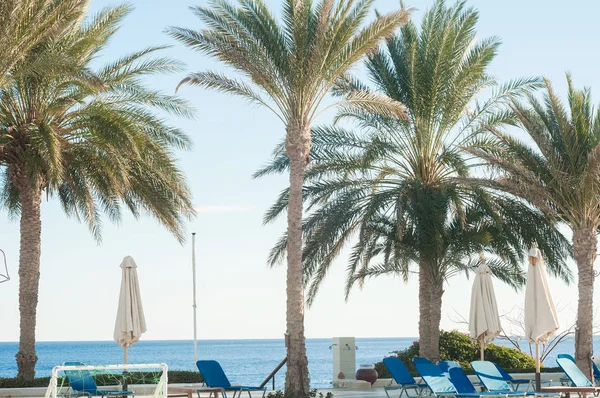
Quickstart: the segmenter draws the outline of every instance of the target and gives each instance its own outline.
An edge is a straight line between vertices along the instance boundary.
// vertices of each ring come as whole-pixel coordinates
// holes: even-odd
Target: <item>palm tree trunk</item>
[[[419,271],[419,355],[428,358],[432,358],[434,354],[434,349],[431,345],[432,341],[431,334],[432,325],[431,316],[432,294],[431,296],[432,288],[431,279],[428,270],[428,266],[426,261],[422,255]]]
[[[33,380],[35,373],[35,366],[38,358],[35,349],[36,310],[38,301],[40,270],[41,242],[41,190],[29,182],[26,177],[22,179],[19,184],[21,207],[20,234],[19,283],[20,336],[19,350],[16,356],[18,368],[18,378]]]
[[[430,335],[431,354],[428,358],[434,363],[440,360],[440,351],[439,346],[442,303],[442,299],[444,291],[443,286],[443,280],[437,280],[437,277],[431,284],[430,320],[431,328],[429,331]]]
[[[573,227],[573,247],[574,255],[578,268],[578,305],[575,338],[575,359],[579,368],[592,380],[591,360],[593,344],[592,338],[593,330],[593,285],[594,281],[593,266],[596,257],[597,245],[597,237],[596,228],[593,223],[589,223],[582,226]]]
[[[287,268],[287,303],[286,324],[287,368],[285,386],[285,395],[297,398],[308,398],[309,390],[308,360],[306,354],[304,330],[304,293],[302,255],[302,225],[303,203],[302,193],[304,180],[304,176],[310,150],[310,126],[298,123],[287,126],[286,151],[290,161],[290,186],[288,206]]]

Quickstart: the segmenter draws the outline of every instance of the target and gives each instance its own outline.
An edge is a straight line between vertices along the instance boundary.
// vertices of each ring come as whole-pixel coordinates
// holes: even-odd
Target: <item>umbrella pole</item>
[[[124,391],[128,389],[127,370],[128,369],[124,369],[123,371],[122,382],[122,390]],[[128,348],[127,344],[125,345],[124,346],[124,364],[127,364],[128,358]],[[120,398],[128,398],[125,396],[120,396]]]
[[[535,381],[536,391],[540,391],[541,387],[541,378],[539,348],[539,342],[536,341],[536,370]]]
[[[484,358],[485,345],[484,342],[484,334],[482,334],[480,338],[480,358],[483,362]]]

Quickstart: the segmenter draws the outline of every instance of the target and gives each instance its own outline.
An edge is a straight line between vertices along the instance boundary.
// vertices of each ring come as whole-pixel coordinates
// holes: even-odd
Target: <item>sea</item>
[[[221,363],[231,382],[247,385],[259,385],[285,356],[285,348],[283,339],[262,339],[258,340],[198,340],[198,359],[214,359]],[[36,342],[37,357],[36,376],[49,376],[53,367],[67,361],[80,361],[90,365],[117,364],[123,361],[123,349],[111,341],[82,341],[78,342]],[[196,370],[193,359],[193,342],[189,340],[165,341],[150,341],[142,340],[129,349],[128,357],[130,363],[165,363],[173,370]],[[332,367],[331,339],[319,338],[306,340],[311,387],[318,388],[331,387]],[[356,365],[364,364],[373,364],[380,361],[392,351],[404,349],[412,344],[417,338],[356,338]],[[0,377],[15,377],[17,372],[15,355],[18,350],[18,342],[0,342]],[[574,343],[572,338],[565,338],[545,361],[547,366],[555,366],[556,356],[560,353],[574,353]],[[285,366],[276,374],[275,383],[277,389],[283,388],[285,373]],[[596,337],[594,341],[595,351],[600,353],[600,337]],[[498,340],[497,344],[510,345],[505,340]]]

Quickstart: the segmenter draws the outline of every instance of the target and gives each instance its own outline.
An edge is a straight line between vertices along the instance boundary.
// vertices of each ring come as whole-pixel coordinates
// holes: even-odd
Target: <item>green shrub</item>
[[[442,360],[450,360],[458,362],[468,373],[472,373],[470,366],[470,362],[480,359],[479,344],[471,341],[469,335],[456,331],[440,331],[440,356]],[[491,344],[486,347],[485,356],[486,360],[492,361],[507,370],[515,371],[528,371],[535,370],[535,363],[534,359],[520,351],[513,348]],[[414,341],[412,345],[402,350],[391,352],[405,363],[410,372],[416,375],[416,371],[411,359],[419,356],[419,341]],[[390,378],[391,376],[381,361],[374,365],[380,378]]]
[[[443,360],[452,360],[460,363],[463,368],[468,367],[470,362],[479,358],[479,345],[472,342],[469,335],[455,331],[442,331],[440,334],[440,358]]]
[[[512,369],[535,368],[535,361],[532,357],[512,348],[491,344],[485,348],[485,359],[495,363],[506,369]]]
[[[204,382],[203,376],[199,372],[195,371],[169,370],[168,373],[168,381],[171,385],[171,383],[200,383]]]
[[[50,382],[50,377],[40,377],[30,381],[20,378],[0,378],[0,388],[16,388],[39,387],[48,387]]]
[[[388,370],[383,363],[384,362],[378,362],[374,364],[374,367],[378,374],[378,378],[381,379],[390,378],[392,377]]]

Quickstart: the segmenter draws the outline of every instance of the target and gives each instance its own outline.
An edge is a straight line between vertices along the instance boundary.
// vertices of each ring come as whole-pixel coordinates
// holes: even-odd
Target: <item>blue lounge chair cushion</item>
[[[576,365],[574,359],[571,355],[565,354],[559,354],[557,360],[556,360],[558,364],[576,388],[577,387],[588,387],[592,386],[592,384]]]
[[[246,390],[266,390],[266,387],[246,386],[232,386],[219,363],[213,360],[200,360],[196,362],[196,364],[199,371],[202,375],[207,386],[214,388],[220,388],[231,391]]]
[[[454,395],[459,393],[453,384],[443,373],[439,367],[431,363],[417,361],[415,364],[417,371],[425,382],[433,394],[438,395]]]
[[[460,365],[454,361],[440,361],[438,365],[444,374],[449,378],[451,382],[459,393],[476,393],[477,391]]]
[[[487,361],[474,361],[470,363],[473,370],[474,370],[480,380],[487,390],[491,391],[505,393],[513,391],[494,363]]]
[[[413,377],[404,363],[397,357],[388,357],[383,359],[384,364],[394,379],[397,384],[404,386],[408,386],[412,385],[420,387],[425,387],[425,384],[417,383]]]
[[[199,360],[196,364],[199,371],[202,375],[206,384],[208,387],[225,388],[230,388],[231,384],[224,372],[222,368],[218,362],[213,360]]]

